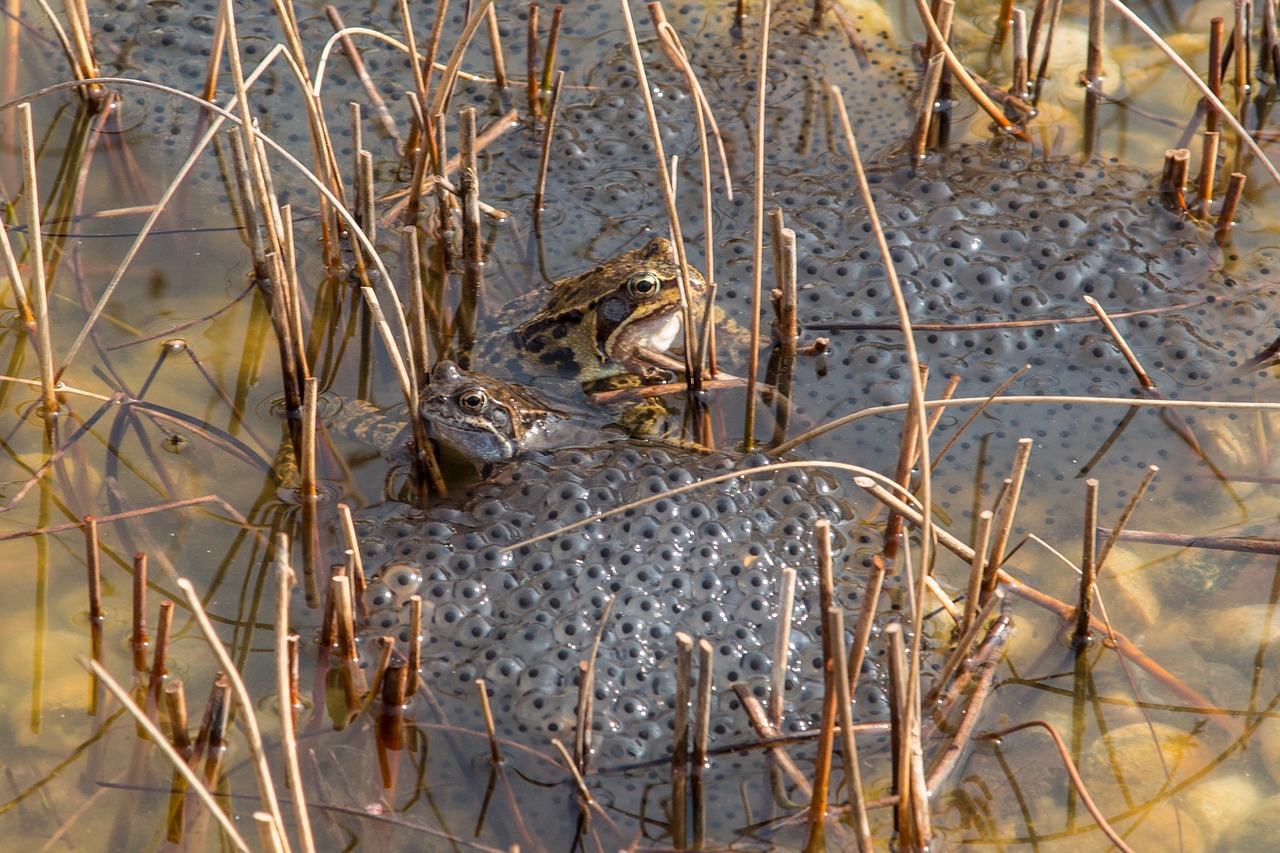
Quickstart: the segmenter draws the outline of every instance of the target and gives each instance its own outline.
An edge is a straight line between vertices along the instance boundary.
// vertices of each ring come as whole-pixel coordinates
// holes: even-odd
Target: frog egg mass
[[[714,658],[713,738],[747,737],[747,720],[729,686],[742,681],[763,698],[773,665],[782,569],[797,571],[797,594],[786,680],[787,726],[800,732],[815,724],[821,708],[822,679],[814,521],[826,517],[832,524],[838,602],[856,613],[878,535],[872,524],[862,522],[837,481],[813,468],[743,475],[676,495],[672,488],[765,463],[764,457],[690,456],[669,448],[622,442],[600,449],[528,453],[474,490],[465,503],[417,510],[402,504],[384,504],[357,515],[356,526],[370,583],[365,594],[367,638],[389,634],[407,642],[408,599],[414,592],[424,599],[423,676],[437,696],[456,698],[460,714],[477,714],[474,680],[486,679],[500,730],[543,738],[561,737],[575,726],[580,661],[586,660],[602,629],[594,681],[596,749],[606,767],[661,757],[670,750],[675,686],[676,631],[710,641]],[[888,718],[883,650],[874,639],[856,687],[862,719]],[[529,545],[521,542],[642,498],[654,498],[644,505]]]

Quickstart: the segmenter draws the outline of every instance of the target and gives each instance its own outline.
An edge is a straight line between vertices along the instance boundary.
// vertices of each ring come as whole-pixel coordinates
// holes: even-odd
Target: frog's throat
[[[622,328],[609,340],[606,353],[611,360],[620,364],[628,364],[638,350],[643,349],[659,352],[667,352],[674,343],[682,328],[681,312],[677,311],[664,318],[654,318],[636,321]]]

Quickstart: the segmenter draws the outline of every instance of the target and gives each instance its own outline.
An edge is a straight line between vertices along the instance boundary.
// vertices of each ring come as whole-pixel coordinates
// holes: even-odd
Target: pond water
[[[129,684],[133,553],[149,555],[148,622],[163,598],[177,602],[167,677],[185,683],[194,726],[217,667],[175,581],[190,578],[246,681],[276,764],[273,533],[298,531],[299,509],[270,471],[282,440],[280,360],[243,229],[224,137],[199,157],[78,351],[71,348],[145,218],[202,131],[199,108],[170,94],[120,83],[120,104],[98,129],[67,89],[32,99],[42,216],[52,270],[50,332],[65,391],[54,455],[40,417],[36,351],[3,289],[0,540],[8,594],[0,606],[0,748],[8,785],[0,803],[0,849],[220,847],[218,829],[195,803],[171,815],[171,770],[113,702],[91,710],[92,682],[74,659],[90,652],[82,517],[100,517],[106,668]],[[747,463],[607,450],[538,461],[481,488],[457,460],[445,460],[454,495],[421,518],[385,501],[387,461],[335,432],[321,455],[323,490],[356,508],[365,557],[397,608],[361,639],[366,663],[377,657],[374,634],[404,632],[398,607],[411,590],[427,599],[424,677],[436,698],[411,701],[399,750],[388,750],[380,704],[349,722],[336,679],[316,665],[323,617],[313,588],[294,590],[289,618],[302,637],[300,747],[319,849],[672,847],[670,771],[645,762],[668,754],[673,628],[711,639],[716,669],[713,747],[752,739],[729,683],[767,684],[782,568],[801,572],[785,729],[805,734],[821,708],[812,519],[836,522],[837,599],[856,614],[883,517],[843,472],[768,475],[695,493],[637,521],[600,523],[546,551],[503,553],[497,547],[607,505],[657,477],[669,486]],[[1224,141],[1222,170],[1249,176],[1230,243],[1161,205],[1156,171],[1194,115],[1198,93],[1133,29],[1110,19],[1106,87],[1094,160],[1081,153],[1085,9],[1065,9],[1033,145],[993,138],[986,115],[956,95],[948,144],[917,169],[906,161],[922,27],[905,5],[841,8],[861,36],[862,61],[834,17],[810,32],[807,9],[777,9],[766,118],[764,195],[797,232],[802,343],[828,338],[824,351],[797,361],[790,434],[908,396],[906,350],[843,141],[829,117],[825,84],[843,88],[911,314],[933,397],[954,373],[960,397],[1006,394],[1139,399],[1136,377],[1081,297],[1092,294],[1110,313],[1164,397],[1195,402],[1276,402],[1271,367],[1251,361],[1275,341],[1276,189],[1257,162]],[[1134,849],[1265,850],[1274,844],[1280,775],[1272,641],[1277,633],[1276,556],[1122,541],[1107,559],[1098,595],[1112,624],[1171,675],[1162,679],[1102,641],[1075,655],[1056,616],[1011,596],[1013,627],[978,732],[1044,719],[1060,731],[1094,801]],[[1099,525],[1113,526],[1150,465],[1161,469],[1128,526],[1156,533],[1275,538],[1274,412],[1209,406],[1169,411],[1076,401],[992,405],[937,461],[932,487],[938,521],[967,542],[1008,475],[1020,437],[1033,442],[1012,539],[1011,573],[1042,592],[1074,602],[1087,477],[1100,480]],[[567,4],[555,63],[565,74],[539,233],[531,217],[543,132],[520,84],[500,93],[484,80],[462,80],[452,106],[476,106],[480,127],[520,115],[479,154],[482,199],[508,216],[486,219],[481,336],[493,332],[495,306],[668,232],[651,140],[618,8],[597,2]],[[975,743],[932,799],[936,848],[1071,850],[1109,848],[1043,730]],[[750,314],[756,19],[735,31],[730,8],[669,8],[723,131],[733,198],[716,175],[710,221],[720,305],[741,324]],[[313,189],[275,154],[274,189],[294,207],[308,356],[331,409],[357,396],[389,409],[402,402],[392,368],[344,271],[326,268]],[[127,1],[89,10],[103,72],[200,92],[218,6]],[[704,846],[767,849],[805,844],[804,797],[760,750],[714,754],[702,781]],[[692,262],[704,268],[706,230],[693,100],[643,20],[638,24],[666,153],[678,156],[678,207]],[[368,94],[337,53],[320,90],[343,174],[354,157],[348,101],[366,105],[361,129],[383,211],[408,179],[395,136],[372,117]],[[588,785],[604,810],[585,816],[551,736],[570,742],[576,668],[607,621],[596,694],[601,732]],[[0,28],[4,102],[69,78],[48,22],[29,16]],[[800,444],[802,458],[861,465],[892,476],[903,421],[900,413],[863,418]],[[249,98],[264,131],[305,163],[312,157],[300,88],[278,58]],[[1206,66],[1208,20],[1232,10],[1207,3],[1138,9],[1197,70]],[[956,38],[972,70],[1007,86],[1010,50],[990,48],[995,7],[960,7]],[[409,125],[408,64],[386,44],[357,35],[370,77],[404,138]],[[258,799],[242,736],[232,732],[216,787],[246,838]],[[17,112],[0,111],[0,179],[16,250],[26,247]],[[236,10],[245,62],[259,61],[282,36],[267,4]],[[710,399],[716,442],[730,449],[743,430],[744,393],[733,388]],[[855,688],[862,721],[885,719],[883,641]],[[890,791],[887,736],[860,738],[863,780],[873,799]],[[498,8],[509,71],[523,82],[527,7]],[[508,762],[492,768],[472,682],[488,678]],[[312,70],[332,29],[319,3],[296,10]],[[400,33],[393,5],[344,6],[345,23]],[[1273,86],[1257,83],[1245,117],[1266,150]],[[950,641],[945,615],[931,618],[922,663],[928,680]],[[404,276],[395,224],[381,224],[376,243],[398,287]],[[339,561],[332,501],[322,507],[321,571]],[[965,589],[967,566],[944,552],[935,575],[955,595]],[[463,68],[488,76],[493,54],[482,27]],[[953,408],[940,419],[931,453],[954,435],[972,408]],[[450,7],[440,57],[457,41],[464,9]],[[893,836],[890,808],[870,815],[879,843]],[[696,543],[688,521],[717,525],[723,540]],[[881,615],[889,620],[907,594],[891,581]],[[457,270],[438,297],[451,313],[461,280]],[[811,775],[812,742],[787,747]],[[414,26],[422,46],[435,9],[421,8]],[[504,377],[559,388],[543,371]],[[743,372],[743,353],[723,348],[728,370]]]

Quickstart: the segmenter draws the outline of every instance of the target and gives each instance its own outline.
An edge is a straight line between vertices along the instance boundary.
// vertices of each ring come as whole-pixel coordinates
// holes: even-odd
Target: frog
[[[584,390],[623,387],[628,383],[656,384],[671,381],[683,367],[683,362],[667,354],[682,332],[684,314],[679,283],[679,270],[671,240],[656,236],[641,247],[623,253],[585,272],[553,282],[549,287],[515,299],[499,309],[494,318],[498,333],[484,338],[468,364],[508,375],[524,373],[529,363],[551,369],[580,383]],[[687,289],[697,317],[708,285],[699,271],[690,266]],[[513,356],[524,364],[510,365]]]
[[[472,463],[484,477],[498,466],[530,451],[557,449],[572,446],[588,446],[614,434],[609,429],[593,430],[583,417],[561,407],[533,389],[507,382],[492,376],[463,369],[453,361],[445,360],[436,363],[421,393],[418,409],[431,438],[455,451]]]

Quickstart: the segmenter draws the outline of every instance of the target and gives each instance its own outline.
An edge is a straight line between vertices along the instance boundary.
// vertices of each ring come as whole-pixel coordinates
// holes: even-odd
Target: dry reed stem
[[[411,677],[408,692],[410,697],[416,693],[421,661],[422,621],[422,597],[416,594],[410,597],[410,637],[408,643],[407,668]]]
[[[1211,111],[1216,110],[1237,135],[1238,142],[1249,150],[1259,161],[1262,167],[1276,184],[1280,187],[1280,172],[1264,153],[1252,136],[1209,87],[1161,37],[1121,0],[1106,0],[1160,49],[1168,58],[1201,93],[1209,102]]]
[[[363,565],[359,540],[355,530],[354,520],[350,506],[344,502],[339,502],[337,507],[347,559],[347,566],[348,576],[353,579],[356,597],[362,597],[367,585]]]
[[[28,299],[26,288],[23,282],[21,272],[8,235],[8,231],[2,218],[0,218],[0,254],[2,254],[6,273],[18,307],[20,322],[28,326],[33,326],[35,315]]]
[[[1186,211],[1185,189],[1189,173],[1190,150],[1185,148],[1166,149],[1160,187],[1161,201],[1167,206],[1179,211]]]
[[[951,689],[952,677],[969,660],[971,648],[983,626],[1005,602],[1006,596],[1002,590],[998,589],[989,599],[984,607],[966,624],[947,659],[936,675],[934,688],[923,704],[925,708],[937,705],[944,692]]]
[[[276,828],[273,823],[269,814],[265,812],[258,811],[253,813],[253,819],[258,829],[260,840],[264,849],[270,853],[283,853],[284,849]]]
[[[1081,576],[1078,601],[1072,638],[1072,645],[1079,650],[1090,643],[1089,629],[1094,591],[1097,574],[1096,550],[1097,540],[1097,513],[1098,479],[1091,478],[1086,481],[1086,503],[1082,547]]]
[[[691,636],[683,632],[676,632],[677,651],[676,664],[676,688],[673,729],[673,743],[671,765],[672,806],[671,835],[677,849],[682,849],[687,840],[687,780],[689,765],[689,715],[692,690],[693,650],[694,642]]]
[[[1113,529],[1109,532],[1105,541],[1098,552],[1097,559],[1099,573],[1105,565],[1108,557],[1117,540],[1122,534],[1126,525],[1160,469],[1154,465],[1149,465],[1145,471],[1143,479],[1137,488],[1131,495]]]
[[[381,694],[383,699],[384,715],[388,710],[387,706],[391,704],[387,699],[388,695],[394,692],[395,687],[386,680],[387,675],[391,667],[393,654],[395,650],[394,638],[387,636],[376,637],[375,641],[380,648],[378,661],[374,669],[373,678],[368,681],[368,686],[364,693],[360,708],[360,713],[367,713]],[[384,782],[384,787],[391,787],[390,782]]]
[[[176,582],[185,595],[195,617],[210,647],[224,669],[243,711],[241,718],[245,729],[247,742],[258,783],[260,795],[267,810],[272,816],[280,832],[286,851],[290,849],[288,840],[283,831],[283,821],[263,749],[263,745],[255,714],[255,707],[240,676],[208,617],[191,581],[180,577]]]
[[[42,407],[46,416],[51,416],[59,411],[55,384],[49,312],[49,292],[46,277],[43,237],[40,215],[39,187],[36,164],[37,151],[35,147],[30,104],[22,103],[17,106],[19,119],[23,172],[23,199],[27,230],[28,253],[35,320],[36,352],[40,373]]]
[[[526,40],[526,85],[527,105],[529,114],[535,118],[541,115],[541,108],[539,90],[539,79],[537,71],[539,6],[531,0],[528,5],[527,35]]]
[[[805,851],[821,851],[824,846],[824,822],[828,806],[830,778],[838,710],[838,697],[835,682],[836,647],[843,647],[843,632],[836,634],[832,614],[838,612],[834,606],[834,585],[832,570],[830,521],[822,517],[813,523],[813,532],[817,553],[817,563],[820,585],[820,608],[824,687],[821,722],[813,780],[813,789],[808,812],[809,835],[805,847]]]
[[[1222,75],[1223,42],[1224,23],[1222,17],[1213,17],[1210,22],[1208,59],[1207,80],[1208,87],[1215,98],[1220,98],[1221,93]],[[1206,98],[1206,132],[1218,132],[1221,125],[1221,115],[1211,99]]]
[[[533,222],[534,232],[541,241],[542,235],[541,220],[545,197],[546,181],[549,167],[554,130],[558,114],[559,100],[565,72],[561,71],[556,74],[552,87],[547,117],[543,133],[533,207]],[[544,277],[548,277],[545,268],[543,272]]]
[[[1216,705],[1183,683],[1175,676],[1143,652],[1124,635],[1117,631],[1109,630],[1109,638],[1120,653],[1137,664],[1198,710],[1208,712],[1213,720],[1228,728],[1232,735],[1236,734],[1231,720],[1221,716]],[[1000,581],[1009,592],[1055,614],[1065,622],[1074,615],[1074,607],[1051,597],[1023,583],[1008,572],[1002,569],[998,571]],[[870,477],[860,476],[854,478],[854,484],[866,490],[886,505],[897,509],[914,523],[919,523],[919,512],[876,484]],[[975,550],[944,529],[935,526],[937,541],[962,560],[968,561],[974,558]],[[1103,630],[1108,628],[1098,620],[1093,620],[1097,629]],[[1142,541],[1128,532],[1120,538]],[[1280,554],[1279,542],[1274,553]]]
[[[483,719],[490,749],[490,759],[494,765],[501,765],[503,761],[496,732],[496,727],[487,691],[487,681],[482,678],[476,678],[475,683],[481,706]]]
[[[325,5],[325,13],[335,31],[335,37],[341,45],[351,67],[359,80],[370,105],[387,135],[399,146],[404,145],[394,118],[390,112],[376,85],[370,78],[358,49],[337,8],[332,5]],[[316,88],[320,86],[320,76],[323,65],[319,63],[316,74]]]
[[[353,709],[361,707],[361,696],[368,690],[363,671],[359,666],[358,651],[355,643],[353,602],[349,579],[341,575],[330,578],[330,593],[334,602],[334,617],[336,628],[336,639],[339,656],[343,662],[343,683],[347,692],[346,696],[348,707]]]
[[[574,780],[585,807],[595,806],[595,802],[587,786],[572,757],[562,742],[558,738],[552,740],[552,744],[560,753],[568,769]]]
[[[1132,849],[1109,824],[1088,793],[1087,789],[1075,766],[1063,741],[1051,724],[1038,720],[1034,720],[997,731],[985,733],[979,736],[985,740],[998,740],[1025,729],[1038,726],[1045,729],[1053,740],[1073,785],[1082,802],[1100,828],[1117,848],[1126,853],[1133,853]]]
[[[1025,11],[1019,8],[1012,9],[1013,31],[1013,81],[1010,93],[1019,98],[1026,98],[1028,90],[1029,66],[1027,21]]]
[[[964,614],[960,624],[961,631],[967,631],[973,628],[975,616],[978,611],[983,579],[985,572],[985,556],[988,550],[994,514],[991,510],[984,510],[979,514],[977,534],[974,545],[974,555],[970,562],[970,572]]]
[[[97,662],[77,655],[77,662],[99,679],[133,717],[138,725],[143,728],[173,766],[217,820],[233,845],[246,853],[250,850],[236,830],[231,819],[219,806],[213,796],[184,760],[169,743],[160,730],[135,703],[124,688]]]
[[[558,42],[564,10],[563,5],[558,3],[554,8],[548,35],[547,46],[544,54],[541,78],[541,85],[543,90],[549,90],[555,71],[555,57],[558,47]]]
[[[1197,217],[1202,220],[1207,220],[1211,203],[1213,199],[1213,190],[1216,174],[1217,162],[1220,140],[1220,133],[1216,131],[1204,132],[1201,159],[1201,167],[1197,180],[1197,192],[1198,202]],[[1272,5],[1268,1],[1268,9]]]
[[[454,46],[439,84],[435,91],[429,111],[429,115],[447,114],[450,100],[458,77],[461,61],[476,31],[487,17],[487,11],[494,0],[480,0],[471,10],[471,16],[467,21]]]
[[[764,709],[745,683],[736,681],[732,687],[738,697],[751,724],[761,738],[768,740],[781,738],[781,733],[768,719]],[[812,797],[812,789],[808,775],[801,771],[787,752],[777,746],[768,746],[767,753],[790,779],[800,795],[806,799]]]
[[[994,509],[996,516],[993,526],[994,534],[990,551],[987,558],[982,594],[980,604],[984,604],[989,596],[993,593],[998,582],[998,570],[1004,560],[1005,550],[1011,533],[1033,442],[1030,438],[1020,438],[1010,476],[1012,483]]]
[[[131,612],[132,616],[130,645],[135,673],[144,673],[147,669],[147,650],[149,643],[146,627],[147,554],[138,553],[133,556],[132,587],[132,603]]]
[[[1230,177],[1218,218],[1215,224],[1215,241],[1222,246],[1227,240],[1233,223],[1237,208],[1242,196],[1247,176],[1239,172],[1233,172]]]
[[[854,833],[860,853],[871,853],[874,849],[867,811],[865,792],[862,783],[855,736],[855,725],[853,719],[853,699],[844,638],[844,614],[840,608],[833,606],[828,611],[832,634],[837,641],[833,646],[833,667],[839,713],[841,748],[849,806],[854,815]]]
[[[291,564],[291,550],[288,536],[280,532],[275,538],[275,559],[277,571],[275,626],[275,653],[274,657],[281,743],[288,787],[291,792],[300,849],[305,853],[315,853],[315,844],[307,808],[305,792],[298,757],[294,718],[294,697],[296,693],[296,656],[291,660],[290,650],[297,650],[296,642],[292,644],[289,626],[289,594],[295,583],[295,574]]]
[[[682,326],[685,349],[685,362],[691,394],[699,392],[702,384],[702,364],[694,363],[696,326],[692,321],[692,299],[689,287],[689,268],[672,176],[668,169],[662,135],[628,0],[619,0],[630,50],[644,104],[655,155],[656,165],[676,254],[676,259],[680,274],[677,282],[685,321]]]
[[[1083,300],[1095,313],[1119,349],[1142,386],[1149,391],[1156,391],[1156,386],[1138,360],[1136,356],[1104,309],[1093,296],[1085,295]]]
[[[746,404],[744,416],[744,449],[750,451],[754,445],[756,391],[758,382],[760,327],[763,307],[762,303],[764,238],[764,179],[765,155],[764,136],[766,99],[768,75],[768,56],[773,0],[763,0],[761,10],[761,30],[756,82],[756,98],[753,131],[753,151],[752,266],[750,344],[748,355]]]
[[[486,14],[486,22],[494,68],[494,84],[500,90],[505,90],[508,85],[505,68],[505,62],[500,29],[495,7],[491,5]]]
[[[768,711],[768,718],[775,727],[780,727],[782,722],[785,694],[785,683],[790,653],[790,637],[792,628],[797,574],[794,568],[788,567],[783,569],[781,580],[781,593],[777,618],[777,630],[772,658],[773,664],[770,675],[770,689]]]
[[[1011,621],[1007,615],[1002,615],[992,624],[987,636],[973,658],[980,673],[962,717],[955,729],[945,751],[936,755],[926,783],[926,789],[931,793],[938,793],[956,766],[964,749],[972,740],[973,731],[976,727],[983,707],[994,686],[996,667],[1006,642]]]
[[[709,641],[704,638],[697,641],[698,664],[698,689],[695,706],[692,755],[691,762],[696,771],[706,766],[709,736],[714,657],[713,649]]]
[[[1165,545],[1177,547],[1193,547],[1242,553],[1280,555],[1280,539],[1260,537],[1230,537],[1172,533],[1160,531],[1124,530],[1117,535],[1118,541]],[[1117,531],[1106,528],[1098,528],[1099,534],[1110,536]]]
[[[1232,43],[1234,62],[1234,84],[1238,102],[1246,101],[1251,61],[1250,55],[1251,47],[1248,38],[1250,23],[1247,18],[1252,9],[1251,3],[1235,0],[1234,5],[1234,25],[1232,35]]]
[[[706,125],[699,133],[709,130],[714,141],[721,166],[721,176],[724,182],[727,200],[733,200],[733,184],[722,133],[711,105],[699,80],[676,30],[667,22],[663,8],[659,2],[646,2],[647,6],[665,52],[685,76],[691,91],[700,107],[698,119]],[[704,170],[704,184],[710,185],[708,165]],[[707,148],[705,140],[700,137],[700,149],[705,152]],[[715,269],[708,252],[708,269]]]
[[[918,160],[925,156],[930,132],[937,106],[939,89],[941,84],[945,58],[941,53],[932,50],[927,60],[925,73],[922,79],[920,101],[917,108],[917,116],[911,139],[911,150],[914,157]],[[942,0],[938,3],[937,22],[940,31],[946,39],[950,38],[955,5],[953,0]]]
[[[158,714],[160,693],[167,671],[167,657],[173,620],[174,604],[171,600],[164,600],[159,604],[155,643],[147,693],[147,710],[149,714]]]
[[[947,42],[933,17],[925,0],[915,0],[916,9],[929,34],[930,39],[935,49],[940,50],[945,55],[947,64],[952,73],[975,101],[992,119],[1002,130],[1024,141],[1030,141],[1025,132],[1010,122],[1003,112],[985,93],[965,68]]]
[[[184,761],[189,757],[191,748],[188,727],[188,716],[184,685],[183,680],[175,679],[167,683],[164,688],[165,707],[170,726],[170,732],[175,749]]]

